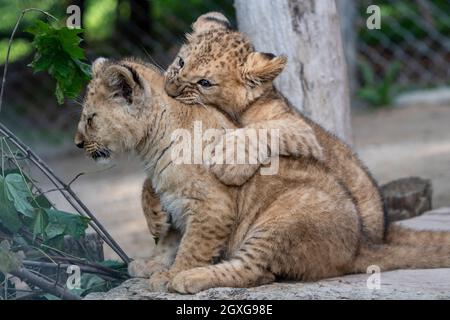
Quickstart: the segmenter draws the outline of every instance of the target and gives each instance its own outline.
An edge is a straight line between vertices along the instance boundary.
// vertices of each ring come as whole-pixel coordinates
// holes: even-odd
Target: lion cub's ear
[[[198,17],[196,21],[192,24],[192,28],[195,33],[202,33],[210,30],[217,29],[230,29],[231,25],[229,21],[222,13],[216,12],[209,12]]]
[[[100,74],[101,71],[105,65],[105,62],[109,61],[106,58],[100,57],[93,62],[91,66],[92,74],[94,77]]]
[[[142,88],[141,81],[138,74],[132,67],[126,65],[116,64],[118,65],[112,64],[114,65],[107,66],[104,71],[102,77],[106,84],[111,90],[113,95],[122,97],[126,100],[128,104],[132,104],[134,95],[138,89]]]
[[[242,76],[245,82],[246,81],[248,85],[253,87],[264,83],[273,81],[283,70],[287,62],[287,58],[284,56],[276,56],[272,54],[268,53],[256,52],[251,52],[248,56],[242,67]]]

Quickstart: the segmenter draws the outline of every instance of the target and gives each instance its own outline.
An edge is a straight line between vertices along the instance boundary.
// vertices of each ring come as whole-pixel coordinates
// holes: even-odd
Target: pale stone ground
[[[370,114],[366,112],[362,113],[354,113],[352,121],[355,139],[355,147],[360,156],[380,183],[385,183],[396,178],[415,175],[425,178],[431,179],[434,191],[433,204],[435,208],[450,205],[450,105],[444,106],[409,106],[409,107],[380,110]]]
[[[381,283],[379,289],[367,287],[368,275],[361,274],[329,279],[311,283],[280,282],[254,288],[216,288],[207,290],[194,295],[184,295],[169,293],[148,292],[147,279],[132,279],[106,293],[97,293],[89,294],[85,299],[92,300],[173,300],[183,299],[192,300],[216,299],[245,300],[316,300],[339,299],[343,300],[354,299],[381,299],[410,300],[450,299],[450,269],[430,269],[426,270],[400,270],[381,273],[380,277]]]
[[[417,175],[432,180],[434,191],[434,207],[450,206],[450,106],[411,107],[381,110],[372,112],[354,112],[352,122],[355,140],[354,145],[360,156],[381,183],[405,176]],[[131,257],[147,257],[154,243],[148,234],[145,222],[141,212],[139,196],[144,176],[138,162],[132,158],[121,161],[113,169],[102,171],[90,159],[84,158],[74,146],[74,155],[51,159],[49,162],[56,172],[68,181],[79,172],[90,172],[74,183],[73,187],[79,196],[96,215],[101,222]],[[65,202],[57,198],[58,207],[65,208]],[[112,257],[111,251],[106,248],[106,255]]]

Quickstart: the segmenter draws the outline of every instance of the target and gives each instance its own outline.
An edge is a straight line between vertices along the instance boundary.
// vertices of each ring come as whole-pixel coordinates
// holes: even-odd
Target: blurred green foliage
[[[84,23],[84,27],[86,30],[86,39],[89,41],[97,41],[106,39],[112,35],[114,30],[114,25],[116,17],[116,13],[118,2],[117,0],[91,0],[86,2],[87,6],[83,18]]]
[[[14,41],[11,47],[10,57],[11,56],[13,61],[15,60],[19,60],[27,56],[32,52],[32,48],[29,41],[24,39],[19,39],[15,41]],[[4,39],[0,40],[0,65],[5,63],[6,59],[8,45],[8,41],[7,39]]]
[[[371,105],[375,107],[383,107],[392,105],[393,100],[398,93],[399,89],[395,82],[397,76],[402,65],[398,62],[391,63],[388,68],[385,75],[380,79],[376,78],[374,69],[369,63],[365,62],[359,63],[359,68],[362,75],[362,83],[361,87],[357,92],[357,96]]]
[[[419,1],[400,1],[385,1],[376,3],[381,8],[382,26],[381,30],[370,30],[367,28],[360,28],[357,41],[361,41],[365,43],[369,46],[376,46],[382,44],[383,38],[388,39],[395,44],[400,45],[404,42],[409,41],[404,34],[406,32],[417,39],[423,39],[428,36],[428,31],[413,18],[417,13],[422,14],[424,9],[419,6]],[[438,11],[447,14],[433,14],[433,12],[428,12],[431,16],[430,27],[443,34],[450,34],[450,20],[447,18],[450,11],[450,0],[426,0],[425,2],[436,7]],[[359,11],[361,15],[366,16],[367,2],[361,2],[359,6]]]
[[[49,11],[58,16],[64,14],[65,10],[66,9],[57,4],[65,1],[49,0],[12,0],[0,0],[0,10],[1,14],[0,25],[0,64],[4,64],[6,58],[6,54],[9,38],[13,28],[22,10],[29,8],[34,7],[47,11]],[[23,58],[32,52],[31,42],[30,37],[23,36],[23,33],[17,32],[19,33],[13,43],[10,56],[10,63]],[[35,12],[29,12],[23,17],[21,30],[30,25],[38,18],[42,18],[42,14]]]

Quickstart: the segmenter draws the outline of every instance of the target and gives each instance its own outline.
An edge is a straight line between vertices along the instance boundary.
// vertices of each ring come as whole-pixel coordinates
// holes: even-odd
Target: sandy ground
[[[354,146],[375,177],[381,183],[401,177],[414,175],[431,179],[434,187],[434,207],[450,206],[450,106],[432,107],[411,107],[380,110],[371,112],[364,111],[354,112],[352,121],[354,136]],[[153,239],[149,236],[140,206],[140,191],[144,175],[136,159],[123,159],[110,169],[99,168],[89,159],[83,157],[81,153],[76,151],[73,155],[50,159],[49,163],[59,175],[68,181],[81,171],[86,173],[73,184],[73,188],[111,234],[131,257],[147,257],[153,246]],[[70,210],[64,201],[57,196],[53,196],[59,208]],[[106,256],[114,257],[110,249],[105,248]]]
[[[354,135],[354,145],[361,158],[373,173],[376,179],[382,184],[394,179],[407,176],[418,176],[431,179],[434,188],[433,207],[437,208],[450,205],[450,106],[409,106],[411,107],[381,110],[371,113],[354,113],[352,120]]]

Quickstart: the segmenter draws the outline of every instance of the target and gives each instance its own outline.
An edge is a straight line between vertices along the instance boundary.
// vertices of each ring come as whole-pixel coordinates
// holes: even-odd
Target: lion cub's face
[[[139,116],[143,107],[144,95],[143,87],[139,76],[134,69],[123,63],[112,63],[100,57],[93,64],[93,77],[88,86],[86,96],[74,141],[77,146],[84,149],[95,161],[107,162],[113,154],[133,150],[142,138],[143,134]]]
[[[272,81],[283,69],[286,63],[286,57],[277,57],[271,54],[254,52],[251,45],[243,35],[230,29],[228,20],[222,15],[218,13],[209,13],[199,17],[193,25],[193,33],[187,36],[188,41],[180,50],[179,55],[169,67],[165,75],[165,90],[171,96],[187,104],[199,104],[212,105],[223,110],[232,116],[235,117],[272,85]]]

